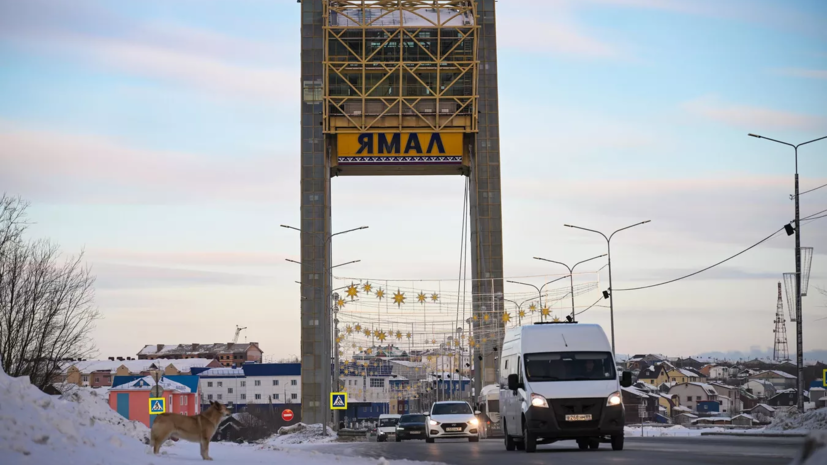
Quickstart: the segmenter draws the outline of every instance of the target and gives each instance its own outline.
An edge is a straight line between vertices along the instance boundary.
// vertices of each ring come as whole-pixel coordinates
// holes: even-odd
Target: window
[[[207,387],[213,387],[213,382],[207,382]]]
[[[184,405],[185,396],[181,396],[180,399],[180,405]]]
[[[217,398],[218,400],[222,400],[222,394],[217,394]]]
[[[291,380],[291,386],[297,386],[297,380],[293,379],[295,380]]]
[[[228,388],[228,394],[232,394],[233,392],[233,388]]]
[[[702,399],[702,397],[700,396],[696,396],[696,400],[699,401],[703,400]]]
[[[223,382],[219,382],[221,381],[217,382],[217,387],[221,387],[223,386]]]
[[[432,415],[453,415],[472,414],[473,412],[468,404],[464,402],[451,402],[449,403],[437,403],[432,405]]]
[[[291,397],[292,400],[296,400],[297,398],[297,394],[292,392]]]
[[[272,383],[273,386],[278,386],[279,384],[279,380],[273,380]]]
[[[385,380],[382,378],[370,378],[370,387],[384,388],[384,382]]]
[[[88,381],[88,377],[89,376],[86,375],[82,376],[82,381],[85,383],[89,382]]]
[[[240,394],[240,398],[243,400],[246,400],[246,394]]]
[[[254,383],[255,386],[259,386],[261,385],[261,381],[259,380],[255,380]]]
[[[240,381],[240,386],[242,387],[246,387],[246,381]]]
[[[211,401],[213,400],[213,394],[208,394],[207,397],[208,400]]]
[[[525,375],[528,381],[565,381],[588,380],[616,380],[616,374],[611,353],[607,352],[550,352],[542,353],[526,354],[524,359],[525,367]]]
[[[255,398],[256,400],[260,400],[261,398],[261,394],[255,394]]]
[[[100,382],[100,378],[96,376],[95,379],[95,383],[99,383]]]
[[[275,399],[273,400],[279,400],[280,396],[279,398],[280,395],[277,393],[275,393],[273,398]]]
[[[183,396],[183,405],[188,405],[188,400],[187,396]]]

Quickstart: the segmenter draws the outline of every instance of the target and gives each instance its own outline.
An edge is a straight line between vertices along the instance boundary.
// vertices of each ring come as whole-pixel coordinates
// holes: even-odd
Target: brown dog
[[[209,407],[199,415],[193,416],[186,416],[178,414],[168,413],[158,415],[153,424],[150,436],[150,443],[154,454],[158,454],[161,446],[168,438],[172,437],[200,443],[201,456],[205,460],[213,460],[209,456],[208,450],[210,441],[222,420],[232,414],[224,405],[218,402],[211,402]]]

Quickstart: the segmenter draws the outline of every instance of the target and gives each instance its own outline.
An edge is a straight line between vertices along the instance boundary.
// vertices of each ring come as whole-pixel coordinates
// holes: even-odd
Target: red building
[[[129,376],[120,376],[114,378],[113,385],[109,392],[109,406],[127,419],[138,421],[149,427],[153,424],[156,415],[149,415],[149,406],[150,392],[156,383],[154,378],[150,376],[141,377]],[[164,376],[158,382],[163,388],[163,397],[166,401],[166,412],[190,416],[196,415],[200,413],[198,389],[198,376],[179,375],[181,376]]]

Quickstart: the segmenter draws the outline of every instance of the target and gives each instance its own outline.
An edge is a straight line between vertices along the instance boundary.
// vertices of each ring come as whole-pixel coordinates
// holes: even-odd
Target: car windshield
[[[380,427],[385,427],[396,426],[400,419],[396,418],[381,418],[379,424]]]
[[[568,381],[591,380],[611,380],[617,378],[611,354],[607,352],[561,352],[557,353],[538,353],[525,355],[525,372],[528,382],[539,381]]]
[[[465,414],[472,414],[471,408],[468,404],[464,403],[438,403],[434,405],[432,411],[432,415],[442,415]]]
[[[400,423],[424,423],[426,420],[426,416],[424,415],[403,415],[400,419]]]

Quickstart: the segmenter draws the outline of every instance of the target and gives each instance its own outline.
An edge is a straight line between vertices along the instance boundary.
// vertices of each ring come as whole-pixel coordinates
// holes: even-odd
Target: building
[[[115,357],[110,357],[109,360],[75,361],[62,362],[61,367],[62,373],[56,382],[75,384],[79,386],[96,388],[111,386],[114,378],[118,376],[144,376],[159,373],[165,375],[190,375],[192,368],[215,367],[222,365],[215,359],[197,358],[182,360],[163,359],[149,360],[137,360],[129,358]]]
[[[706,376],[711,380],[724,380],[730,378],[730,367],[725,366],[721,365],[708,365],[701,370],[702,375],[706,370]]]
[[[144,346],[137,355],[139,360],[168,359],[180,359],[201,358],[216,359],[224,366],[240,365],[247,362],[261,362],[263,353],[256,342],[244,343],[229,343],[197,344],[153,344]]]
[[[775,395],[777,390],[771,382],[759,379],[751,379],[742,385],[743,389],[760,399],[767,399]]]
[[[769,382],[774,386],[776,390],[780,390],[792,388],[795,388],[796,382],[796,376],[777,370],[765,370],[749,377],[749,379]]]
[[[777,392],[776,394],[768,399],[767,404],[774,407],[797,406],[798,394],[796,389],[786,389]],[[809,402],[809,395],[805,390],[804,395],[804,403]]]
[[[622,387],[621,390],[623,404],[625,408],[625,420],[626,424],[642,423],[648,421],[654,421],[656,414],[659,413],[659,405],[658,398],[636,387]]]
[[[698,419],[697,415],[690,413],[678,413],[673,419],[673,423],[684,426],[688,426],[692,424],[692,422]]]
[[[699,372],[689,368],[674,368],[667,371],[668,382],[671,382],[679,384],[686,383],[703,383],[707,380],[705,376]]]
[[[664,383],[669,381],[669,378],[667,374],[667,367],[663,364],[655,364],[657,365],[652,365],[640,370],[637,381],[656,386],[659,386]]]
[[[754,425],[757,421],[751,415],[747,414],[740,414],[733,417],[731,423],[734,426],[746,426],[750,427]]]
[[[239,411],[249,406],[258,405],[270,405],[295,404],[298,410],[301,397],[301,363],[283,363],[261,364],[248,363],[236,368],[230,368],[222,367],[196,371],[200,378],[200,399],[203,406],[212,401],[222,402],[234,411]]]
[[[770,423],[776,414],[776,409],[773,407],[766,404],[760,404],[750,410],[749,413],[757,422],[764,424]]]
[[[149,402],[151,389],[156,385],[155,377],[149,376],[139,377],[125,376],[114,378],[114,385],[109,392],[109,404],[111,408],[129,420],[139,421],[148,427],[152,426],[157,415],[149,415]],[[201,408],[198,402],[198,376],[163,376],[157,382],[163,389],[162,397],[166,399],[166,412],[190,416],[200,414]]]
[[[717,403],[719,397],[717,392],[710,384],[695,382],[688,382],[674,385],[669,389],[669,396],[677,396],[681,405],[691,408],[697,412],[699,403],[706,401],[714,401]]]
[[[721,411],[730,414],[737,414],[743,411],[743,405],[741,389],[738,387],[728,385],[721,383],[711,382],[710,385],[715,389],[719,396],[719,400],[722,407]]]

